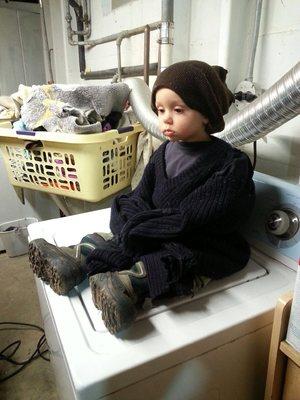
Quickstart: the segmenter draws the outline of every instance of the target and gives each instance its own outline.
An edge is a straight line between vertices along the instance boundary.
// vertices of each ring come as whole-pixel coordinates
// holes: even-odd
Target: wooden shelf
[[[273,326],[270,349],[268,369],[265,393],[265,400],[300,400],[300,353],[285,341],[289,318],[291,306],[293,298],[293,293],[289,292],[280,297],[278,300],[275,310]]]
[[[297,351],[290,345],[285,341],[282,341],[280,344],[280,351],[283,353],[290,359],[299,367],[300,367],[300,353]],[[299,399],[300,397],[300,392],[299,394]],[[300,376],[299,377],[300,379]]]

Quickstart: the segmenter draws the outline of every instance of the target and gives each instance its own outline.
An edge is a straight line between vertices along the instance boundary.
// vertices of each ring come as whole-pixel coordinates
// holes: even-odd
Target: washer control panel
[[[271,247],[274,254],[279,253],[298,263],[300,252],[300,185],[294,185],[274,177],[257,172],[255,171],[254,178],[256,193],[256,200],[254,212],[243,231],[251,244],[254,240],[256,245],[262,244]]]

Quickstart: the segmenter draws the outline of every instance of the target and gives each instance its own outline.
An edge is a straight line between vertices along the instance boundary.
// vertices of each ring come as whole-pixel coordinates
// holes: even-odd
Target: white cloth
[[[154,137],[147,131],[144,131],[139,134],[137,146],[136,161],[136,165],[135,172],[132,179],[131,184],[132,190],[137,186],[141,179],[145,168],[153,152],[160,146],[162,142],[158,139]]]
[[[102,127],[101,122],[103,117],[107,116],[113,111],[122,113],[124,109],[130,90],[126,84],[122,83],[100,86],[74,85],[52,85],[32,86],[32,94],[21,107],[21,115],[22,119],[29,130],[34,130],[42,127],[51,132],[86,133],[102,132]]]

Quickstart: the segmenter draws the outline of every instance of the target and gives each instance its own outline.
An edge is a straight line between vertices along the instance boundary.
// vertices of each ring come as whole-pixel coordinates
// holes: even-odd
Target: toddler
[[[171,65],[158,76],[152,91],[152,107],[158,116],[160,130],[167,139],[152,156],[136,189],[129,194],[117,196],[112,204],[110,226],[112,235],[108,237],[95,233],[82,239],[81,243],[73,248],[58,248],[41,239],[31,241],[29,254],[32,269],[59,294],[65,294],[88,276],[95,306],[102,311],[102,318],[109,331],[114,334],[130,326],[135,318],[139,307],[147,297],[152,299],[164,296],[175,296],[193,293],[197,282],[223,278],[243,268],[250,258],[250,247],[240,233],[240,229],[249,217],[254,205],[255,195],[252,166],[247,155],[211,134],[224,130],[223,115],[227,113],[234,97],[225,84],[227,71],[221,67],[211,66],[201,61],[186,61]]]

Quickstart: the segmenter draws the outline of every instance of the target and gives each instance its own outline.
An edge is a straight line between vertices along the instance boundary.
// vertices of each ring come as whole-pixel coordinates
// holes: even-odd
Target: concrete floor
[[[4,253],[0,253],[0,322],[21,322],[34,324],[43,327],[42,322],[34,279],[28,263],[28,255],[10,258]],[[17,375],[4,382],[0,383],[0,400],[58,400],[51,363],[46,361],[41,358],[38,358],[28,365]],[[4,325],[0,325],[0,351],[15,340],[22,339],[21,347],[14,356],[16,360],[24,360],[34,352],[38,341],[42,333],[35,330],[20,330],[16,329],[10,330],[4,329]],[[14,371],[15,366],[1,360],[0,365],[0,377],[5,377],[5,375]],[[5,324],[5,329],[9,326]]]

